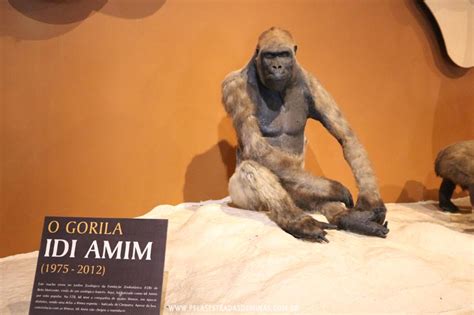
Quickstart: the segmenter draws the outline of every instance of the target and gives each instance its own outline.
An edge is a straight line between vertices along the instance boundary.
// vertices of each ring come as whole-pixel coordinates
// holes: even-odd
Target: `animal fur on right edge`
[[[438,153],[435,163],[435,171],[437,176],[443,178],[439,191],[439,205],[442,210],[450,212],[457,212],[459,211],[458,207],[451,202],[451,198],[457,184],[464,190],[468,189],[470,194],[470,201],[472,206],[474,207],[474,140],[455,143],[445,148]]]
[[[271,28],[260,36],[255,53],[245,68],[228,74],[222,85],[223,103],[228,114],[232,117],[238,140],[237,160],[239,164],[229,182],[229,192],[234,204],[242,208],[268,212],[269,217],[284,230],[298,238],[317,242],[327,241],[324,229],[331,228],[345,229],[362,234],[385,237],[388,232],[386,224],[384,225],[386,209],[380,195],[375,176],[365,151],[333,99],[317,80],[297,63],[295,56],[297,49],[289,32],[278,28]],[[346,160],[351,168],[359,189],[359,194],[355,209],[350,191],[337,181],[312,175],[303,169],[305,140],[304,131],[308,117],[319,121],[340,143]],[[304,211],[319,211],[326,216],[330,224],[319,222]]]

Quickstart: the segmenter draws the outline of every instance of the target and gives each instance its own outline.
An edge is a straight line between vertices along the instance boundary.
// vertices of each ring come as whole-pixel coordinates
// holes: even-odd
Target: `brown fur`
[[[278,47],[281,45],[284,47],[288,47],[294,48],[295,44],[292,35],[288,31],[274,27],[273,27],[268,30],[264,32],[260,35],[258,40],[257,49],[260,49],[264,47]]]
[[[337,224],[340,218],[348,213],[348,209],[342,205],[341,200],[348,205],[353,205],[350,193],[344,186],[335,181],[311,175],[303,170],[304,158],[304,150],[295,153],[270,145],[262,134],[256,114],[256,107],[260,99],[259,92],[252,81],[260,72],[258,60],[259,51],[267,48],[290,49],[295,53],[296,47],[290,33],[277,28],[273,28],[260,35],[256,53],[245,68],[231,73],[224,79],[222,86],[223,103],[226,110],[232,118],[238,139],[238,166],[229,183],[229,192],[234,203],[243,208],[267,211],[270,218],[286,231],[297,237],[318,241],[325,240],[322,224],[302,211],[321,211],[331,223]],[[352,169],[360,191],[359,195],[358,206],[367,209],[383,206],[374,174],[365,151],[330,95],[324,89],[319,82],[296,63],[287,92],[295,88],[303,89],[311,100],[313,111],[322,115],[318,118],[328,130],[342,145],[344,156]],[[383,223],[385,214],[382,218],[378,218],[379,223]]]
[[[435,171],[437,176],[450,180],[456,184],[460,185],[463,189],[467,189],[470,185],[474,185],[474,140],[460,142],[450,145],[439,152],[435,162]]]

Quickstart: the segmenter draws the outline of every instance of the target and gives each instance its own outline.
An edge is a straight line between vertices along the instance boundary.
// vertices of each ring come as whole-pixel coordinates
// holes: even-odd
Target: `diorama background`
[[[10,0],[0,2],[1,105],[1,179],[0,256],[38,249],[44,215],[132,217],[142,214],[158,204],[217,199],[227,196],[227,181],[235,165],[235,134],[220,102],[220,84],[226,73],[244,66],[253,54],[259,33],[274,25],[290,30],[299,46],[297,57],[301,65],[318,77],[338,103],[367,150],[378,177],[385,202],[406,202],[437,198],[438,179],[433,172],[433,162],[437,152],[450,143],[474,137],[474,71],[457,67],[444,54],[433,25],[420,4],[409,1],[362,0],[358,1],[298,1],[88,0],[54,1]],[[343,158],[339,144],[316,122],[309,122],[306,131],[309,141],[306,166],[312,173],[340,180],[356,195],[357,191],[350,171]]]

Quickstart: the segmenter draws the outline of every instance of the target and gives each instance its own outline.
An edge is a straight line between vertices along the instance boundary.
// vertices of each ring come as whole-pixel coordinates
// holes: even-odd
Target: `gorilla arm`
[[[345,160],[348,162],[356,181],[359,190],[359,194],[355,208],[358,210],[370,210],[372,213],[366,215],[372,221],[382,224],[385,219],[386,209],[380,195],[374,172],[370,163],[366,152],[331,96],[323,87],[316,78],[307,73],[306,75],[314,102],[310,106],[309,112],[311,118],[319,120],[328,131],[335,137],[342,147]]]

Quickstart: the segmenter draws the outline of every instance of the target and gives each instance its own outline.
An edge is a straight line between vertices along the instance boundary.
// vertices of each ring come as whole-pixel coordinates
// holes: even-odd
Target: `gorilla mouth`
[[[274,81],[282,81],[287,79],[287,78],[286,74],[282,73],[274,74],[276,73],[270,73],[268,76],[268,78]]]

